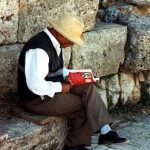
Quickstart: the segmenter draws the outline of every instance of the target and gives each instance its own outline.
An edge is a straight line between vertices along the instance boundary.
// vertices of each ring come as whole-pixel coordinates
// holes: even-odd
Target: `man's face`
[[[65,38],[64,36],[60,35],[59,40],[61,47],[62,48],[64,48],[72,46],[74,43]]]
[[[53,28],[49,28],[49,29],[51,32],[53,34],[60,44],[61,48],[64,48],[72,46],[74,43],[70,41],[62,35],[59,33]]]

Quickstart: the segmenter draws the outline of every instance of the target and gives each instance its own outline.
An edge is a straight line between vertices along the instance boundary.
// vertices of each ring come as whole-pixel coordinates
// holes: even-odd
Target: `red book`
[[[99,79],[100,78],[95,78],[93,75],[92,71],[89,69],[86,69],[82,70],[73,70],[70,72],[69,73],[68,77],[70,82],[71,82],[72,85],[79,85],[89,83],[94,83],[98,81]]]

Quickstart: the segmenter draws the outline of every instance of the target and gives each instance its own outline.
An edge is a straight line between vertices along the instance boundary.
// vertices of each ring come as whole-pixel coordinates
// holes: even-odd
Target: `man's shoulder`
[[[46,35],[44,31],[42,31],[38,33],[31,37],[28,42],[41,39],[43,37]]]

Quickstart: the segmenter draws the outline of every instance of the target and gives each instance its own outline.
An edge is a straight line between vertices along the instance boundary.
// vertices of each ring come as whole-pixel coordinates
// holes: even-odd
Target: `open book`
[[[95,78],[93,74],[92,70],[88,69],[84,69],[82,70],[71,70],[69,73],[68,78],[72,85],[79,85],[89,83],[94,83],[100,80],[98,79],[100,78]]]

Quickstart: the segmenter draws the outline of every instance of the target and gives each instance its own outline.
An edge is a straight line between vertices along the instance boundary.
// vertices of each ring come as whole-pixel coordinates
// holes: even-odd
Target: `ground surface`
[[[119,115],[119,117],[118,118],[115,114],[115,121],[113,127],[119,134],[120,135],[129,139],[131,143],[127,144],[123,144],[103,145],[97,145],[98,136],[100,135],[96,134],[92,137],[92,146],[89,148],[92,150],[150,150],[150,108],[145,108],[147,109],[141,108],[140,109],[133,112],[128,112],[128,115],[124,114]]]
[[[97,145],[98,137],[100,135],[96,134],[92,137],[92,143],[91,147],[88,147],[92,150],[150,150],[150,106],[137,105],[137,106],[132,107],[127,109],[124,107],[123,109],[119,107],[119,109],[114,111],[115,112],[111,112],[113,115],[115,120],[113,126],[111,127],[119,133],[119,135],[120,135],[129,139],[131,143],[127,144],[123,144],[117,145],[118,144],[110,145]],[[0,119],[7,119],[11,118],[11,116],[8,111],[15,107],[14,102],[11,98],[11,104],[10,106],[10,101],[5,101],[4,99],[0,99]]]

